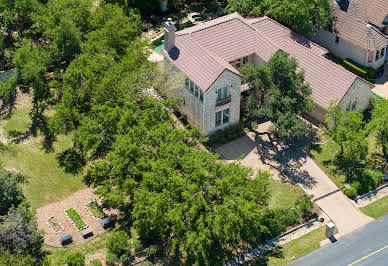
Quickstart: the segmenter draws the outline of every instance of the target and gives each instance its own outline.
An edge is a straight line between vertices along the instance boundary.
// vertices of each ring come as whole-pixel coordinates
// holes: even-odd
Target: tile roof
[[[312,98],[316,104],[326,109],[331,101],[336,99],[341,100],[358,77],[352,73],[328,60],[322,55],[327,54],[327,50],[299,35],[268,17],[253,19],[246,19],[235,13],[180,31],[176,33],[176,46],[169,54],[163,49],[163,54],[168,58],[186,75],[205,92],[226,68],[234,73],[240,73],[228,63],[236,59],[254,53],[267,62],[276,51],[283,50],[296,58],[301,69],[305,69],[305,77],[312,89]],[[246,89],[243,84],[242,90]]]
[[[388,14],[388,0],[349,0],[347,8],[344,8],[335,1],[334,2],[332,11],[332,15],[335,19],[333,23],[333,28],[337,36],[367,50],[375,50],[383,47],[388,44],[388,37],[381,33],[378,28],[368,25],[370,23],[380,27]]]

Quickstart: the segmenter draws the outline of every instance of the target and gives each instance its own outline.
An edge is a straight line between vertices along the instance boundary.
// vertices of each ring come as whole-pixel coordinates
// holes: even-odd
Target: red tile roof
[[[180,31],[176,33],[176,46],[169,54],[163,49],[163,54],[169,59],[187,76],[203,90],[207,90],[226,68],[235,74],[240,73],[228,63],[244,56],[255,54],[267,62],[276,51],[283,50],[296,58],[301,69],[305,69],[305,76],[312,89],[312,98],[316,104],[326,109],[331,101],[336,99],[341,100],[358,77],[345,69],[326,59],[323,55],[327,53],[327,50],[297,34],[268,17],[247,20],[235,13]]]

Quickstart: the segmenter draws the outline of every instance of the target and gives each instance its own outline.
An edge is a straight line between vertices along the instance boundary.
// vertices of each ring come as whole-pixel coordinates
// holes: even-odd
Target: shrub
[[[344,60],[344,65],[349,64],[365,72],[365,77],[372,78],[376,78],[376,77],[378,70],[371,67],[367,67],[360,64],[348,58],[349,59]],[[354,72],[351,70],[350,70],[350,71]]]
[[[127,234],[123,231],[119,231],[114,233],[113,233],[109,240],[107,244],[107,247],[110,253],[116,254],[119,257],[128,252],[129,248],[129,243],[128,245],[129,238]]]
[[[137,251],[141,250],[143,247],[142,243],[137,239],[131,239],[131,246]]]
[[[120,261],[122,264],[124,266],[130,265],[132,259],[128,254],[124,254],[120,257]]]
[[[102,260],[96,259],[92,261],[91,262],[91,266],[102,266],[103,265],[101,261]]]
[[[313,207],[313,203],[312,200],[313,196],[309,196],[305,194],[300,199],[299,197],[295,203],[295,206],[298,210],[300,212],[308,219],[310,219],[314,216],[313,215],[311,211]]]
[[[378,171],[370,170],[366,170],[366,174],[372,181],[374,189],[378,187],[384,180],[384,176],[385,177],[383,173]]]
[[[344,67],[355,74],[361,77],[366,78],[367,78],[367,72],[359,67],[352,63],[350,59],[346,59],[345,61],[344,59]]]
[[[354,199],[357,195],[358,194],[357,190],[353,185],[353,183],[350,187],[346,187],[343,189],[343,193],[348,197],[352,199]]]
[[[117,255],[113,253],[109,252],[108,252],[106,256],[106,257],[105,261],[108,266],[111,266],[115,264],[117,260]]]
[[[68,266],[84,266],[85,264],[85,255],[79,252],[76,252],[69,254],[66,259],[66,264],[67,262]]]
[[[271,209],[267,211],[263,218],[262,223],[265,226],[269,229],[268,235],[265,237],[272,237],[277,236],[283,232],[287,227],[296,224],[298,221],[298,213],[296,209],[294,208],[290,208],[292,209]]]
[[[157,246],[151,245],[153,246],[150,246],[144,249],[145,253],[147,258],[152,258],[156,255],[157,251],[158,251]]]

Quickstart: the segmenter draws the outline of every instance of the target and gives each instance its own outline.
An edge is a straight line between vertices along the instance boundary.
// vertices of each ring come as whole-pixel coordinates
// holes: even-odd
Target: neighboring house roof
[[[333,24],[333,29],[338,37],[367,50],[375,50],[386,46],[388,36],[384,35],[377,27],[381,27],[384,20],[388,14],[388,0],[343,0],[341,1],[334,1],[333,5],[332,14],[334,19]],[[375,27],[369,24],[373,24],[377,26]]]
[[[283,50],[296,58],[300,67],[305,70],[305,78],[312,88],[312,98],[316,104],[325,109],[329,106],[330,101],[343,98],[351,86],[358,77],[352,73],[328,60],[323,56],[329,51],[293,32],[286,27],[267,17],[252,19],[246,19],[235,13],[180,31],[176,33],[176,47],[168,53],[163,49],[163,54],[169,59],[187,76],[205,92],[226,68],[236,74],[241,75],[229,62],[247,55],[256,54],[263,60],[267,61],[279,50]],[[242,85],[242,90],[246,90],[247,86]]]

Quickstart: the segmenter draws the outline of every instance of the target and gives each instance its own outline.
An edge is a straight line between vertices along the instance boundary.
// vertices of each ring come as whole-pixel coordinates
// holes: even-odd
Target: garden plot
[[[52,216],[50,218],[49,216],[46,220],[47,225],[49,226],[54,233],[56,233],[56,234],[61,232],[64,231],[64,227],[63,226],[56,217]]]
[[[69,208],[65,210],[65,213],[70,222],[73,224],[78,232],[88,227],[86,223],[78,212],[73,208]]]
[[[101,219],[105,217],[106,215],[103,208],[100,206],[96,200],[93,200],[85,204],[86,211],[87,210],[91,216],[95,219]]]

